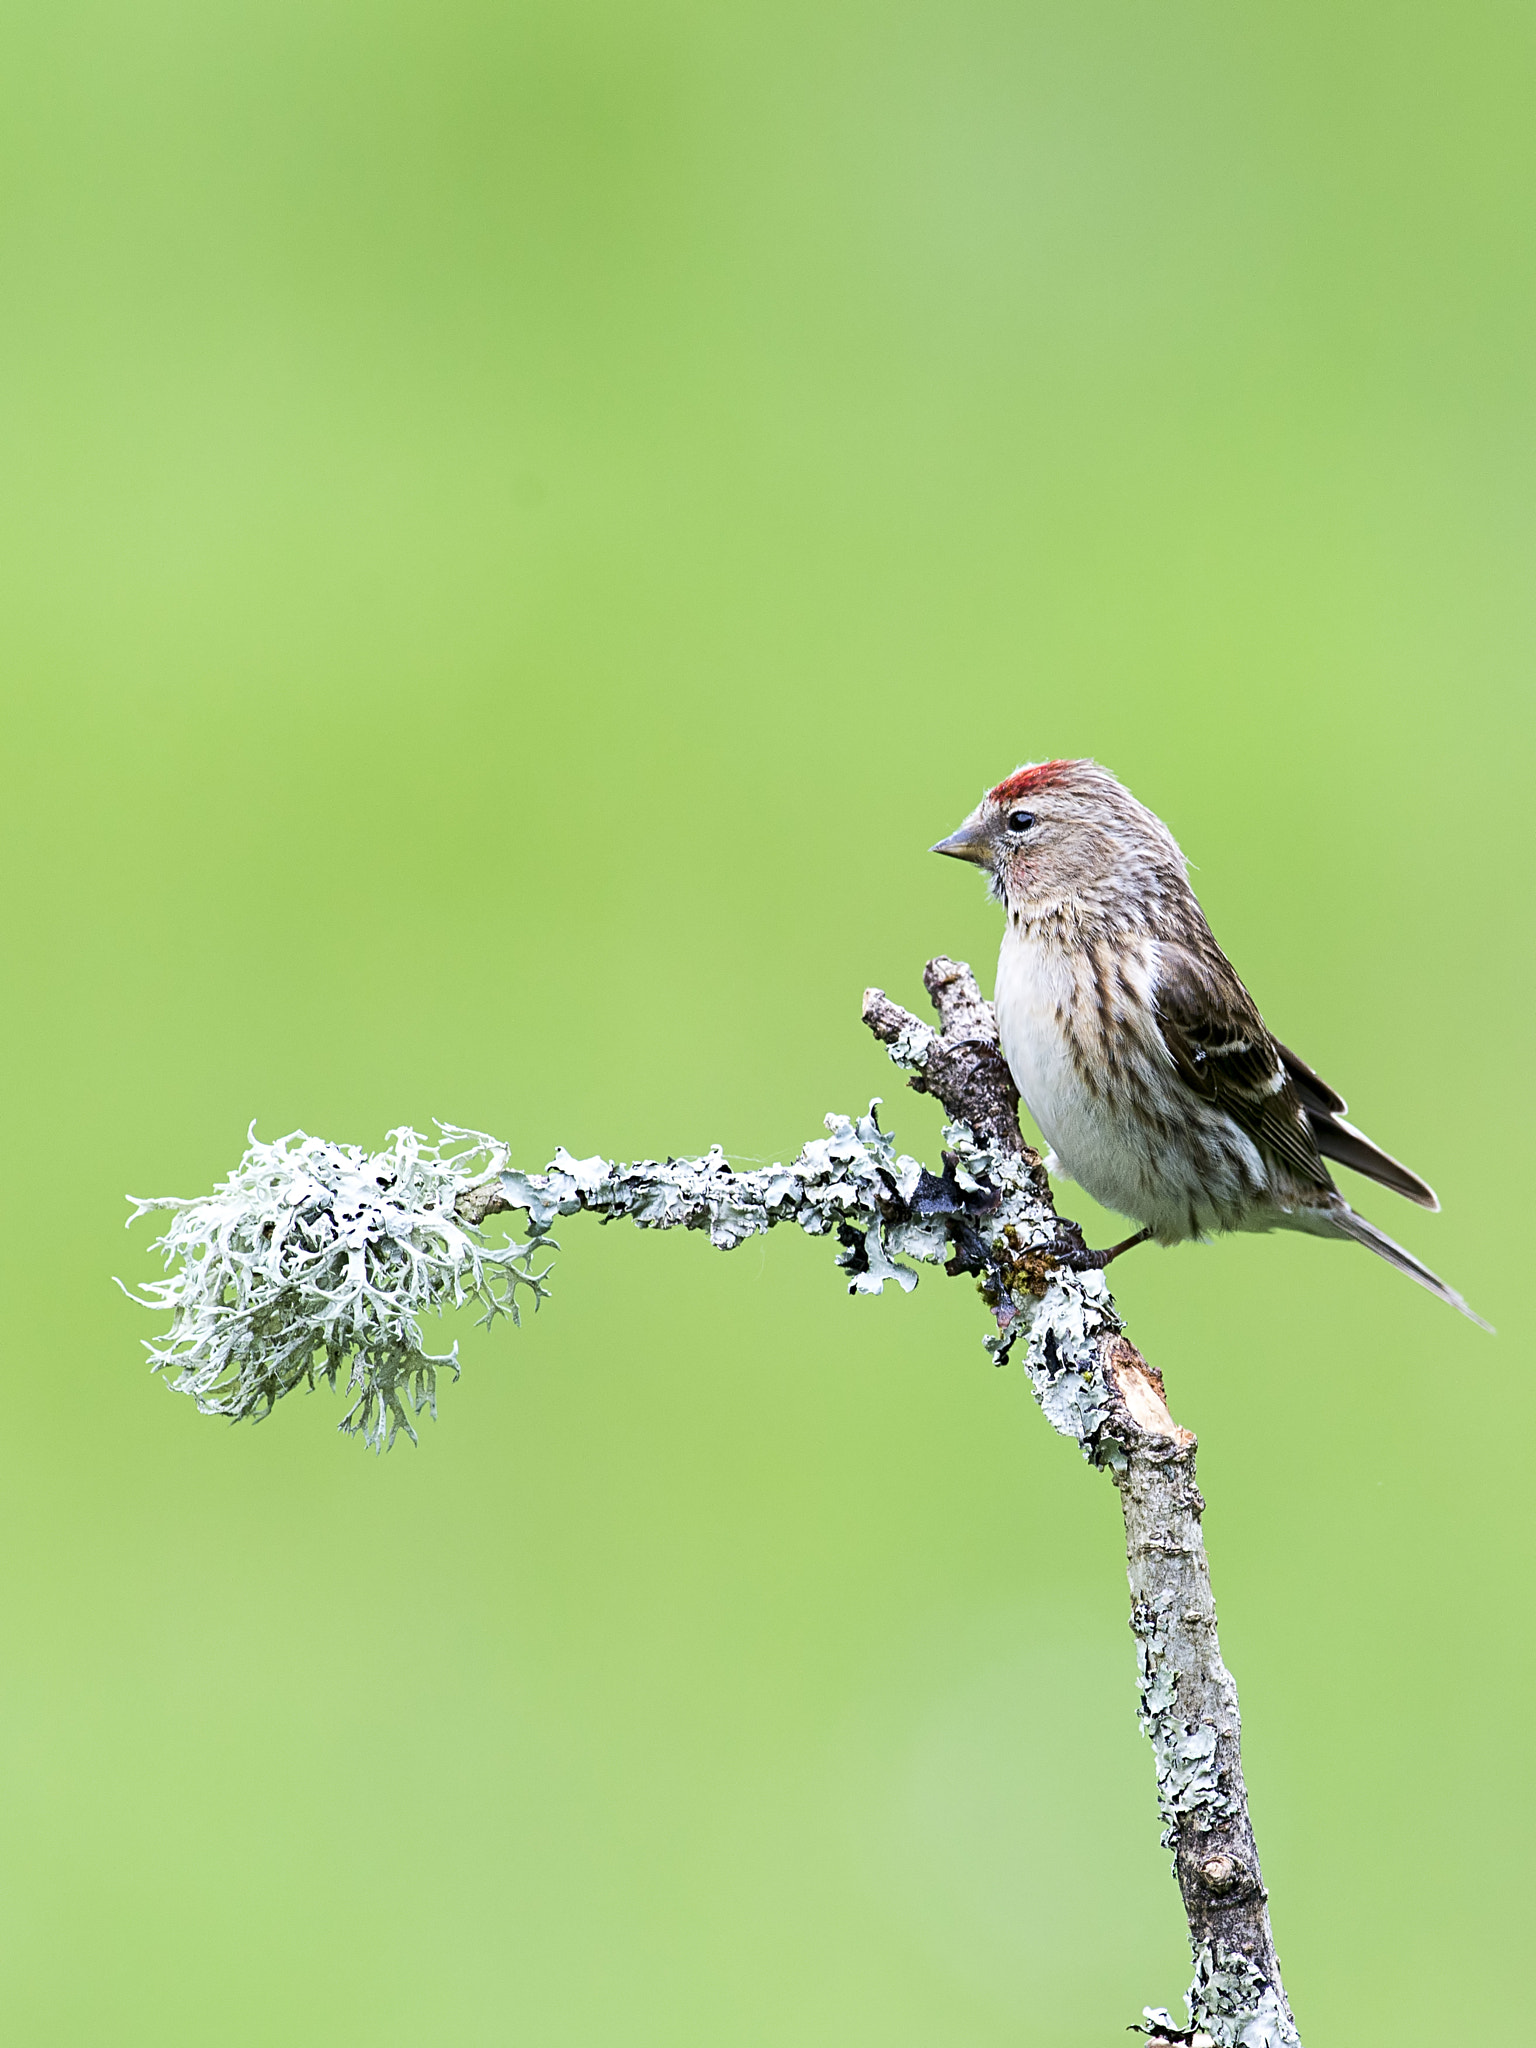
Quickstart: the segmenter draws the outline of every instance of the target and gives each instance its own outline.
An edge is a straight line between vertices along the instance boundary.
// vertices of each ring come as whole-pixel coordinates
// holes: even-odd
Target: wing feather
[[[1284,1044],[1276,1040],[1275,1047],[1287,1070],[1305,1108],[1329,1116],[1347,1114],[1347,1102]]]
[[[1202,1100],[1226,1112],[1251,1140],[1269,1165],[1281,1165],[1305,1184],[1327,1192],[1333,1185],[1292,1074],[1241,981],[1212,940],[1209,954],[1166,943],[1159,948],[1159,968],[1154,1001],[1160,1033],[1179,1076]]]

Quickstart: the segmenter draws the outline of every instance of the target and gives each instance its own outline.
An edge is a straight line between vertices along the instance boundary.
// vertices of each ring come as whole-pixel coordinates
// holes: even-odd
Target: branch
[[[1195,1479],[1196,1438],[1170,1417],[1161,1377],[1124,1338],[1099,1274],[1069,1274],[1056,1266],[1040,1308],[1029,1314],[1027,1365],[1040,1404],[1058,1429],[1078,1437],[1088,1458],[1108,1468],[1118,1487],[1125,1518],[1133,1632],[1137,1635],[1141,1726],[1153,1742],[1164,1845],[1172,1848],[1195,1960],[1189,2028],[1181,2030],[1165,2011],[1146,2012],[1153,2042],[1209,2041],[1219,2048],[1294,2048],[1299,2040],[1282,1985],[1242,1774],[1237,1689],[1221,1658],[1201,1524],[1204,1503]],[[942,1036],[874,990],[866,993],[863,1018],[920,1090],[936,1095],[950,1115],[964,1114],[1037,1165],[1017,1132],[1018,1094],[998,1047],[995,1023],[967,968],[942,958],[931,961],[923,979],[941,1015]],[[1001,1350],[1013,1344],[1021,1305],[1017,1284],[995,1306]],[[1055,1222],[1050,1197],[1036,1173],[1035,1198]],[[1081,1336],[1073,1330],[1072,1298],[1081,1302]],[[1019,1262],[1024,1285],[1034,1290],[1028,1257]]]
[[[790,1164],[737,1173],[717,1146],[703,1158],[622,1164],[560,1152],[542,1174],[515,1167],[500,1141],[446,1124],[435,1144],[404,1128],[376,1155],[298,1134],[267,1144],[250,1137],[245,1158],[212,1197],[135,1199],[133,1216],[168,1210],[171,1220],[156,1242],[170,1275],[130,1297],[172,1315],[169,1331],[146,1344],[151,1363],[207,1412],[260,1421],[284,1394],[323,1379],[353,1395],[340,1427],[380,1450],[435,1401],[439,1368],[458,1374],[457,1345],[440,1355],[425,1350],[421,1317],[474,1302],[487,1323],[544,1299],[557,1218],[587,1211],[647,1228],[698,1228],[724,1250],[783,1223],[838,1239],[851,1292],[916,1285],[911,1259],[974,1275],[996,1327],[983,1341],[999,1365],[1017,1348],[1046,1418],[1114,1477],[1123,1504],[1141,1689],[1140,1723],[1153,1742],[1164,1843],[1173,1849],[1196,1964],[1189,2029],[1149,2008],[1150,2039],[1231,2048],[1299,2048],[1275,1957],[1241,1772],[1236,1689],[1219,1656],[1194,1473],[1195,1439],[1170,1418],[1160,1377],[1125,1339],[1102,1273],[1065,1268],[1055,1252],[1077,1227],[1057,1217],[1040,1159],[1020,1138],[1017,1091],[1001,1055],[994,1018],[967,967],[939,957],[923,976],[941,1019],[939,1032],[871,989],[863,1017],[917,1090],[934,1095],[948,1115],[940,1175],[897,1150],[875,1115],[827,1118],[828,1136],[809,1142]],[[488,1245],[482,1225],[498,1213],[522,1216],[524,1241]]]

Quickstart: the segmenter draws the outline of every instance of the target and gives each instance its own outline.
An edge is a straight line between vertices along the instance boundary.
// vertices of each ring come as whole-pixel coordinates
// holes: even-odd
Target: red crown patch
[[[989,793],[992,800],[1000,804],[1007,803],[1032,795],[1066,780],[1078,763],[1070,760],[1056,760],[1050,762],[1022,767],[992,789]]]

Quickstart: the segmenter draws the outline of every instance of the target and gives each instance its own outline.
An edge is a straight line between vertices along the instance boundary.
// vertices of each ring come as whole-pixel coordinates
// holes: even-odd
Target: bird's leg
[[[1080,1235],[1075,1239],[1063,1236],[1050,1248],[1058,1263],[1076,1271],[1102,1270],[1123,1253],[1149,1240],[1154,1233],[1149,1226],[1112,1246],[1101,1250],[1088,1249],[1082,1242]]]

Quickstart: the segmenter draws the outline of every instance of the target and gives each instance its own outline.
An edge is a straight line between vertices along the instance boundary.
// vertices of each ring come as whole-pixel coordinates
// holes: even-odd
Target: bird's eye
[[[1013,833],[1023,833],[1032,827],[1036,821],[1035,814],[1023,809],[1018,809],[1009,813],[1006,819],[1007,828]]]

